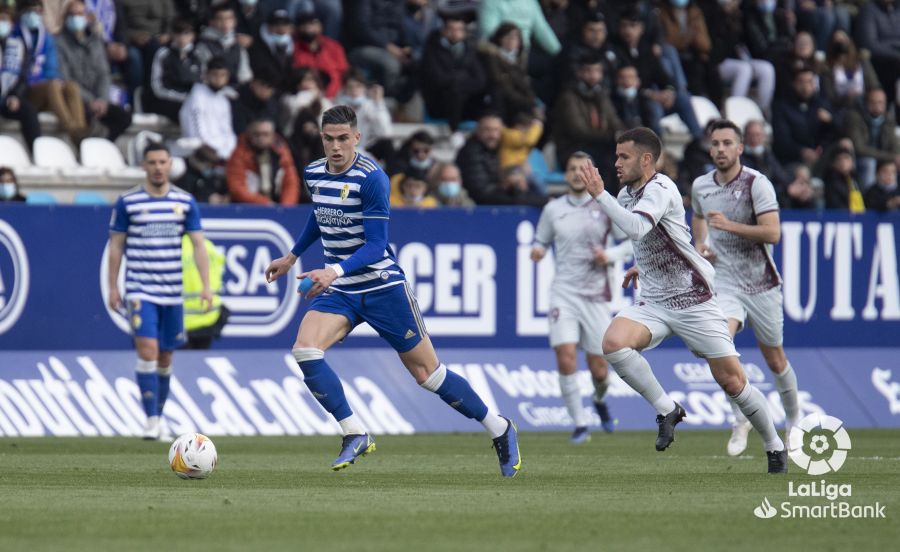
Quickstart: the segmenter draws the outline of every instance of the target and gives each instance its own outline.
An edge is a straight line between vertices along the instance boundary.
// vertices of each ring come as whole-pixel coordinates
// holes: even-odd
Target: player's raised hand
[[[610,262],[608,257],[605,252],[604,248],[600,246],[594,246],[592,250],[593,260],[595,264],[601,267],[607,266]]]
[[[280,258],[273,260],[267,268],[265,272],[267,283],[271,283],[288,272],[296,261],[296,256],[290,253]]]
[[[636,291],[638,288],[638,269],[636,266],[632,266],[625,273],[622,285],[623,289],[627,289],[631,285]]]
[[[581,178],[585,184],[586,190],[591,196],[595,198],[601,194],[604,190],[604,183],[598,169],[590,161],[579,166],[579,173]]]
[[[709,225],[714,228],[725,231],[729,230],[731,222],[724,214],[718,211],[709,211],[706,217]]]
[[[325,291],[333,282],[338,276],[334,269],[328,267],[310,271],[299,274],[296,278],[301,280],[308,277],[314,283],[304,297],[310,299],[315,297]]]
[[[706,259],[711,263],[715,262],[716,258],[716,254],[712,248],[708,245],[704,243],[700,243],[696,248],[698,252],[702,256]]]

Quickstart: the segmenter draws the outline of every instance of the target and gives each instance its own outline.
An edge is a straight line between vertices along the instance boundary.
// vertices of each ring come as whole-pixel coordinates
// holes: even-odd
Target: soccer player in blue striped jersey
[[[326,267],[301,274],[299,278],[309,277],[314,284],[305,296],[313,300],[301,323],[292,353],[304,374],[304,381],[314,397],[338,422],[344,435],[340,454],[331,465],[334,470],[346,468],[359,457],[375,449],[375,443],[360,419],[351,410],[338,377],[324,359],[324,351],[342,339],[358,324],[366,321],[397,351],[402,362],[420,386],[435,393],[445,402],[462,414],[480,422],[493,439],[503,477],[514,477],[521,465],[516,429],[510,420],[490,410],[465,379],[449,370],[440,362],[428,336],[416,300],[388,242],[389,200],[389,179],[374,161],[356,151],[360,139],[355,112],[348,106],[338,105],[323,113],[321,132],[326,158],[310,163],[303,176],[313,198],[314,210],[291,252],[272,262],[266,270],[267,281],[272,282],[289,271],[302,253],[317,240],[321,240],[325,253]]]
[[[167,425],[162,422],[162,411],[168,395],[174,349],[185,342],[182,288],[182,236],[187,232],[194,246],[194,257],[203,285],[201,300],[206,310],[213,304],[209,280],[209,266],[197,203],[193,196],[169,183],[171,157],[165,146],[153,142],[144,150],[143,167],[146,173],[146,183],[125,193],[118,198],[113,211],[110,226],[108,274],[109,306],[114,310],[123,309],[123,300],[117,285],[123,256],[127,257],[124,299],[137,353],[136,376],[147,421],[143,437],[148,440],[170,438]]]

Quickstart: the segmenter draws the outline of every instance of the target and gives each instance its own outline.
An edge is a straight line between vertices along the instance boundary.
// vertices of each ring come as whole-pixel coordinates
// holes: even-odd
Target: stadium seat
[[[170,173],[170,181],[174,182],[176,180],[180,178],[186,172],[187,168],[186,163],[184,159],[180,157],[174,156],[172,159],[172,167]]]
[[[74,196],[73,203],[77,205],[106,205],[109,203],[103,195],[97,192],[91,191],[77,191]]]
[[[752,99],[745,97],[732,96],[728,98],[725,103],[725,116],[743,130],[746,124],[751,121],[755,120],[764,122],[765,118],[760,108]]]
[[[703,128],[711,120],[721,118],[722,116],[715,104],[707,98],[700,96],[692,96],[691,100],[691,104],[695,112],[696,117],[701,128]]]
[[[92,168],[86,168],[79,165],[69,145],[61,139],[48,136],[43,136],[36,139],[34,147],[35,162],[39,167],[56,169],[65,176],[81,178],[102,176],[102,171]]]
[[[192,153],[203,145],[203,141],[199,138],[195,137],[181,137],[176,140],[170,146],[170,152],[175,157],[181,157],[185,158],[190,156]]]
[[[104,171],[110,176],[121,177],[141,178],[145,175],[142,169],[127,166],[120,150],[113,142],[103,138],[87,138],[80,143],[81,158],[83,166]]]
[[[551,170],[542,151],[534,147],[528,155],[528,163],[532,170],[533,176],[540,181],[547,184],[551,184],[565,182],[565,174],[557,170]]]
[[[163,142],[163,136],[159,133],[147,130],[142,130],[133,137],[129,143],[127,150],[127,157],[129,166],[140,166],[142,162],[144,148],[151,142]]]
[[[31,191],[26,193],[26,203],[36,205],[52,205],[57,203],[57,200],[55,196],[48,192],[40,191]]]
[[[56,173],[54,170],[35,167],[32,163],[24,146],[13,137],[5,135],[0,135],[0,166],[7,166],[13,169],[19,177],[32,177],[35,179],[52,179]]]

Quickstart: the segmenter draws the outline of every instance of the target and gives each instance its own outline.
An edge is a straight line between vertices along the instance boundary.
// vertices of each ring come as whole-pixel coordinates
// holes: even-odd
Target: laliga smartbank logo
[[[766,496],[753,511],[755,516],[762,519],[778,517],[788,519],[838,519],[885,518],[885,506],[879,503],[857,504],[842,500],[853,496],[852,485],[848,483],[837,484],[822,479],[811,482],[788,482],[788,497],[799,500],[781,502],[776,508]],[[841,470],[853,445],[841,419],[818,413],[813,413],[803,418],[791,430],[788,441],[789,456],[796,465],[813,477]]]

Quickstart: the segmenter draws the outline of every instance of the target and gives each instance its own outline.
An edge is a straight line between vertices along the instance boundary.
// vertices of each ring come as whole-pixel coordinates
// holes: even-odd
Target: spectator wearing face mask
[[[88,27],[87,13],[85,4],[79,0],[72,0],[66,7],[63,31],[57,35],[57,42],[60,70],[65,79],[78,83],[86,115],[89,121],[98,120],[107,130],[107,138],[113,142],[131,125],[132,117],[130,112],[116,104],[110,103],[111,74],[102,37]]]
[[[226,176],[232,203],[250,203],[268,205],[296,205],[300,198],[300,182],[289,148],[276,134],[274,123],[268,120],[256,120],[240,138],[238,144],[226,165]]]
[[[296,39],[294,44],[293,67],[314,69],[329,76],[329,83],[325,90],[326,97],[334,98],[340,90],[343,76],[349,68],[344,48],[340,43],[322,34],[323,28],[318,16],[313,12],[299,14],[296,19]]]
[[[232,127],[231,100],[235,94],[228,84],[230,76],[225,61],[220,58],[213,58],[207,65],[204,81],[194,85],[190,94],[178,113],[182,132],[185,137],[199,138],[203,142],[213,147],[221,159],[228,159],[235,147],[237,140]]]
[[[408,208],[435,208],[439,206],[438,201],[432,196],[428,194],[428,183],[423,179],[414,175],[405,175],[401,180],[399,184],[399,195],[392,197],[390,203],[391,207]]]
[[[745,125],[744,134],[744,149],[741,159],[742,165],[759,171],[768,177],[772,183],[782,207],[788,207],[785,201],[786,189],[792,179],[790,173],[782,166],[771,149],[766,144],[766,135],[763,121],[750,121]]]
[[[25,202],[26,198],[19,190],[15,173],[10,167],[0,167],[0,203],[5,202]]]
[[[348,105],[353,108],[357,116],[357,128],[361,135],[360,144],[364,149],[371,146],[381,140],[388,139],[392,136],[393,130],[391,115],[384,101],[384,88],[377,84],[368,87],[364,76],[360,71],[352,69],[343,76],[343,87],[336,99],[336,104]]]
[[[251,70],[247,50],[238,43],[236,35],[236,18],[234,9],[230,4],[213,4],[208,24],[201,33],[196,45],[197,53],[204,65],[214,57],[219,57],[224,60],[231,76],[231,84],[235,85],[249,81],[253,74]]]
[[[637,68],[632,65],[621,65],[616,72],[615,88],[611,95],[611,99],[617,113],[625,128],[644,126],[654,130],[657,134],[661,134],[660,119],[657,112],[652,107],[653,100],[646,94],[642,88]]]
[[[323,84],[319,73],[312,69],[301,68],[292,70],[292,74],[288,82],[289,93],[284,94],[280,100],[280,118],[283,122],[285,135],[289,136],[294,132],[295,122],[300,113],[307,112],[314,116],[317,124],[321,122],[321,115],[335,104],[323,95]]]
[[[248,52],[253,73],[264,72],[282,77],[278,87],[281,92],[288,90],[292,73],[294,47],[293,34],[293,26],[287,11],[283,9],[277,9],[268,16],[265,24],[259,28],[259,39],[254,41]]]
[[[824,179],[825,189],[825,206],[829,209],[839,209],[848,210],[852,213],[861,213],[865,211],[865,206],[860,184],[855,170],[854,155],[850,149],[839,147],[834,152],[830,166],[826,170]]]
[[[427,130],[419,130],[410,135],[401,146],[399,150],[389,164],[387,172],[391,176],[412,171],[427,172],[435,165],[436,161],[433,154],[434,139]]]
[[[432,184],[432,189],[436,190],[435,194],[441,205],[449,207],[471,207],[475,205],[462,185],[461,173],[458,167],[452,163],[440,163],[437,167],[431,180]]]
[[[875,182],[870,185],[864,196],[865,203],[867,207],[878,211],[897,211],[900,207],[900,187],[898,187],[898,170],[896,165],[891,161],[882,160],[878,164]]]
[[[27,86],[27,69],[24,65],[25,55],[25,50],[20,38],[12,36],[14,26],[11,10],[5,6],[0,6],[0,117],[19,121],[20,129],[29,151],[33,149],[34,140],[41,135],[37,112],[31,104],[25,97]]]
[[[228,203],[229,199],[224,177],[218,164],[219,160],[216,150],[205,144],[198,148],[188,157],[185,172],[174,184],[194,196],[199,203],[223,204]]]
[[[52,112],[58,119],[61,127],[70,137],[76,143],[88,135],[88,130],[79,87],[77,82],[63,80],[59,67],[55,38],[45,29],[42,18],[43,10],[40,0],[26,0],[21,4],[19,22],[12,36],[17,40],[14,44],[24,46],[24,55],[11,51],[12,43],[8,45],[5,55],[8,59],[20,61],[25,64],[20,70],[23,75],[27,75],[27,88],[26,97],[31,105],[39,112]]]
[[[173,121],[177,121],[182,104],[187,98],[195,84],[200,83],[203,72],[203,61],[194,48],[194,27],[186,21],[176,21],[173,26],[173,38],[169,44],[159,49],[155,54],[151,68],[150,90],[144,95],[144,111],[161,114]]]

